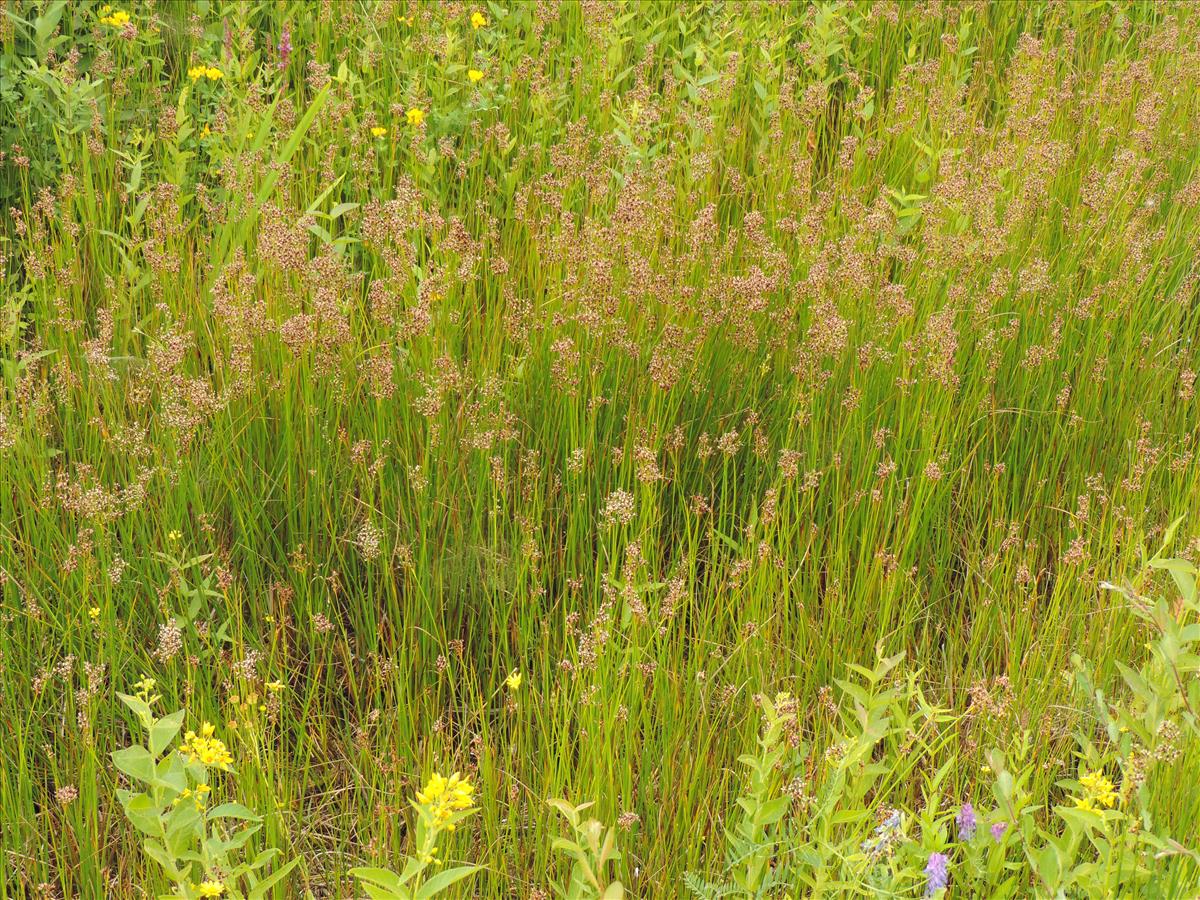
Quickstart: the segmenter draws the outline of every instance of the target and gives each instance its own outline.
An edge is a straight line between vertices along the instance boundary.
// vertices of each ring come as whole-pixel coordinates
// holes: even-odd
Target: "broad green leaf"
[[[401,888],[397,890],[392,890],[369,883],[363,883],[362,888],[372,900],[410,900],[411,895],[406,888]]]
[[[250,870],[256,870],[264,866],[273,858],[282,852],[277,848],[268,848],[263,850],[257,855],[249,866]]]
[[[154,758],[146,748],[139,745],[135,745],[112,753],[111,757],[115,766],[122,772],[145,783],[153,783],[156,779],[156,771]]]
[[[427,900],[434,897],[442,891],[461,880],[468,877],[479,870],[480,866],[464,866],[442,871],[429,878],[416,892],[414,896],[415,900]]]
[[[163,845],[155,840],[148,839],[143,842],[143,849],[147,855],[161,865],[172,879],[177,880],[181,878],[182,874],[176,866],[174,861]]]
[[[153,757],[157,758],[173,741],[180,730],[185,716],[185,711],[181,709],[154,722],[150,729],[149,750]]]
[[[393,890],[398,890],[403,886],[399,875],[389,870],[375,867],[358,867],[349,870],[349,874],[357,879]]]
[[[254,886],[247,894],[247,900],[262,900],[275,885],[280,883],[299,863],[299,859],[294,859],[274,872]]]
[[[140,698],[122,693],[118,692],[117,696],[126,706],[130,708],[142,723],[144,727],[148,727],[153,718],[150,708],[146,702]]]
[[[123,792],[118,792],[118,799],[131,823],[143,834],[156,838],[162,834],[162,828],[159,809],[148,795],[144,793]]]
[[[226,818],[257,822],[261,821],[261,817],[257,815],[254,811],[239,803],[229,802],[218,805],[208,812],[207,819],[212,820]]]

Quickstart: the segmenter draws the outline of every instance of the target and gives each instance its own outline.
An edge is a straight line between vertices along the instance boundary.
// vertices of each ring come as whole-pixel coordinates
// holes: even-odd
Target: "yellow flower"
[[[371,133],[374,137],[379,138],[385,136],[387,133],[387,128],[380,126],[376,126],[371,129]]]
[[[411,27],[413,25],[415,16],[411,15],[407,17],[402,15],[397,16],[397,21],[401,24]]]
[[[191,66],[187,71],[188,76],[192,81],[196,81],[204,77],[207,71],[207,67],[205,65]],[[172,532],[172,534],[178,534],[178,532]]]
[[[148,676],[144,676],[141,680],[134,684],[136,690],[135,695],[149,705],[151,705],[160,699],[160,695],[152,694],[156,685],[156,681]]]
[[[131,20],[128,12],[121,10],[113,12],[111,6],[107,5],[101,9],[102,16],[98,20],[103,24],[116,28],[122,28]]]
[[[197,762],[204,766],[228,770],[232,762],[232,757],[224,742],[214,736],[216,727],[206,721],[201,728],[201,732],[198,736],[195,731],[188,731],[179,749],[180,753],[188,763]]]
[[[205,805],[209,789],[207,785],[199,785],[196,790],[194,796],[194,808],[199,812],[205,811]]]
[[[1076,807],[1083,809],[1095,809],[1094,804],[1097,803],[1106,808],[1112,808],[1118,799],[1113,783],[1099,771],[1093,771],[1083,776],[1080,780],[1080,784],[1086,793],[1085,797],[1076,800]]]
[[[473,28],[477,30],[482,27],[484,27],[488,24],[485,16],[479,11],[475,11],[471,17],[471,24]]]
[[[268,690],[272,692],[277,692],[283,690],[285,686],[282,681],[277,680],[277,681],[270,682],[265,685]]]
[[[467,74],[470,81],[473,83],[477,82],[483,79],[484,75],[483,71],[475,69],[469,69]]]
[[[417,126],[421,125],[425,117],[425,112],[419,108],[413,107],[408,110],[406,114],[407,121],[410,125]]]
[[[512,691],[517,691],[521,686],[523,675],[517,670],[513,670],[507,677],[505,681],[506,686]]]
[[[88,614],[92,621],[96,621],[99,617],[101,612],[100,607],[96,606],[92,606],[89,610]]]
[[[435,864],[442,862],[437,858],[438,848],[435,846],[430,849],[428,853],[421,854],[419,857],[419,861],[424,865]]]
[[[206,881],[193,886],[199,897],[209,898],[210,897],[219,897],[223,895],[225,891],[225,887],[220,883],[213,881]]]
[[[208,138],[211,134],[211,130],[209,126],[205,125],[200,134],[201,139]]]
[[[224,77],[222,71],[214,67],[210,67],[205,70],[205,75],[209,80],[216,81],[220,80]]]
[[[440,825],[453,816],[454,812],[470,808],[475,788],[468,780],[461,777],[456,771],[448,778],[436,773],[432,775],[422,791],[416,794],[416,801],[428,810],[436,825]]]

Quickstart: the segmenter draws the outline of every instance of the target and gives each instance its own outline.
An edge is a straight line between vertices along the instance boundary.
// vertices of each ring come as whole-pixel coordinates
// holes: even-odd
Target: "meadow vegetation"
[[[1193,561],[1200,558],[1200,5],[1187,2],[412,2],[2,0],[0,17],[0,898],[413,898],[1200,897],[1200,612]]]

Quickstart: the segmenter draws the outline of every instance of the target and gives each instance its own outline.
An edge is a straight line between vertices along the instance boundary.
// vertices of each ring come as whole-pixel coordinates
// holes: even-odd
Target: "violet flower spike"
[[[971,802],[966,802],[961,807],[956,817],[956,821],[958,828],[958,834],[959,840],[964,842],[972,840],[976,832],[978,821]]]
[[[945,854],[937,853],[931,853],[924,871],[927,878],[925,897],[931,897],[948,886],[948,858]]]

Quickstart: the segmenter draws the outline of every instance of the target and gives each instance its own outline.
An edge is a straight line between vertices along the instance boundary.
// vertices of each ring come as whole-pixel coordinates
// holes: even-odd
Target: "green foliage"
[[[444,883],[411,798],[414,775],[448,764],[478,787],[478,811],[432,847],[477,869],[442,892],[491,898],[622,889],[640,897],[707,896],[920,895],[947,859],[951,895],[1028,897],[1113,890],[1175,898],[1195,893],[1200,822],[1194,586],[1200,521],[1168,522],[1199,506],[1200,4],[1192,2],[772,2],[304,0],[0,0],[0,716],[9,729],[0,745],[0,897],[154,897],[179,888],[118,808],[117,791],[152,792],[110,761],[130,740],[116,686],[150,671],[163,694],[217,727],[237,768],[235,799],[263,819],[211,823],[205,841],[259,827],[230,869],[261,844],[298,859],[274,893],[337,900]],[[122,766],[152,777],[175,755],[145,732]],[[568,829],[544,797],[597,798]],[[971,841],[957,839],[964,802],[979,820]],[[1141,555],[1168,537],[1180,562]],[[233,791],[232,775],[213,772],[213,792]]]
[[[362,867],[352,869],[350,873],[361,881],[368,896],[377,900],[424,900],[435,897],[476,872],[478,866],[460,866],[443,870],[423,880],[419,877],[426,866],[411,857],[400,875],[382,868]]]
[[[478,811],[466,804],[473,787],[463,781],[463,802],[454,807],[439,806],[437,799],[429,796],[430,786],[411,803],[417,814],[414,842],[415,852],[408,857],[400,873],[376,867],[360,867],[350,870],[350,874],[362,882],[362,887],[373,900],[427,900],[437,896],[477,872],[480,867],[471,865],[446,868],[426,877],[426,870],[445,861],[438,858],[438,838],[454,832],[460,823]]]
[[[622,883],[612,878],[608,870],[623,858],[616,846],[615,829],[604,825],[596,819],[584,819],[582,813],[594,805],[591,801],[574,807],[564,799],[551,799],[547,803],[561,813],[570,827],[570,836],[554,838],[552,848],[572,861],[569,878],[566,882],[554,882],[553,887],[557,896],[563,900],[622,900],[626,895]]]
[[[1079,691],[1095,703],[1098,731],[1089,724],[1075,732],[1077,773],[1057,781],[1050,795],[1036,796],[1031,789],[1039,764],[1032,757],[1028,731],[1008,751],[996,747],[987,753],[993,809],[980,815],[969,805],[941,813],[946,781],[960,764],[953,756],[923,780],[924,807],[907,812],[885,805],[897,786],[932,757],[933,742],[923,737],[961,721],[925,703],[915,676],[902,683],[890,675],[902,657],[881,658],[874,670],[849,665],[862,682],[838,681],[853,711],[841,715],[844,731],[827,747],[798,794],[781,792],[779,782],[801,776],[813,758],[806,744],[791,746],[783,737],[796,729],[795,701],[786,695],[762,701],[764,720],[757,752],[740,759],[749,771],[746,793],[736,801],[742,819],[727,835],[729,853],[722,881],[688,873],[684,883],[698,897],[834,896],[846,891],[883,891],[892,896],[917,896],[927,889],[923,869],[932,852],[946,855],[955,893],[1001,898],[1030,896],[1102,898],[1124,896],[1170,897],[1200,889],[1200,871],[1166,864],[1175,857],[1200,864],[1200,855],[1171,836],[1170,827],[1155,821],[1150,800],[1155,771],[1179,758],[1183,725],[1193,736],[1200,733],[1190,707],[1200,679],[1192,647],[1200,642],[1200,604],[1196,599],[1195,564],[1162,556],[1178,523],[1168,529],[1162,550],[1146,563],[1149,571],[1169,571],[1179,593],[1175,600],[1145,598],[1132,587],[1117,588],[1155,629],[1150,660],[1136,671],[1117,661],[1129,697],[1116,703],[1094,684],[1091,666],[1073,657]]]
[[[261,830],[261,819],[251,810],[237,801],[208,805],[212,792],[210,767],[172,747],[182,727],[185,715],[184,709],[163,717],[153,715],[153,681],[146,680],[137,695],[116,695],[128,707],[147,736],[147,744],[135,744],[111,753],[113,764],[134,786],[117,792],[117,797],[131,825],[142,835],[142,851],[161,868],[175,888],[171,896],[195,899],[219,894],[239,900],[260,900],[271,896],[299,861],[293,860],[267,873],[267,867],[280,851],[271,847],[251,856],[248,847],[251,838]]]
[[[202,554],[184,559],[176,556],[174,549],[156,554],[157,558],[167,566],[176,601],[172,610],[174,622],[184,639],[186,649],[200,659],[206,659],[219,651],[221,644],[230,643],[230,623],[223,608],[225,599],[222,593],[216,589],[216,575],[210,570],[206,571],[205,565],[211,558],[211,554]]]

